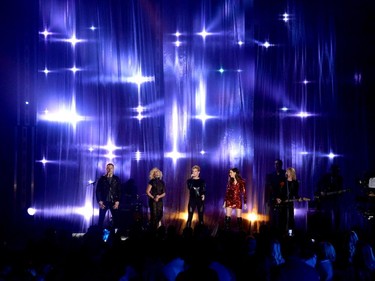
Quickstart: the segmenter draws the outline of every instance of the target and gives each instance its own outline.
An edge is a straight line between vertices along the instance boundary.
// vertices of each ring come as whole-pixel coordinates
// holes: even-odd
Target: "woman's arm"
[[[151,191],[152,185],[150,184],[148,184],[146,189],[146,193],[149,198],[154,199],[154,197],[151,193]]]

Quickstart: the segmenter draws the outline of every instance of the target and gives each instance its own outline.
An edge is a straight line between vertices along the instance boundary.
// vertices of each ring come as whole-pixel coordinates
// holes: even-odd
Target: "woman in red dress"
[[[225,229],[228,230],[230,229],[231,218],[232,210],[235,209],[236,211],[237,223],[240,230],[242,229],[242,198],[244,201],[244,208],[246,211],[247,207],[246,203],[247,201],[247,197],[246,193],[245,180],[241,176],[238,168],[233,168],[229,170],[229,177],[226,190],[224,203],[223,206],[225,209],[226,214],[225,219]]]

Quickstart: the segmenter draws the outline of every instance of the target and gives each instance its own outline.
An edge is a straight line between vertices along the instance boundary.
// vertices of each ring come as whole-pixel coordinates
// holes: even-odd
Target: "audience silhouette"
[[[70,232],[49,228],[39,237],[29,237],[19,241],[3,240],[0,246],[1,255],[0,262],[0,280],[104,280],[112,281],[165,280],[174,281],[195,280],[241,281],[246,280],[273,281],[288,280],[354,280],[365,281],[374,280],[375,268],[375,260],[373,252],[373,239],[359,236],[357,231],[352,231],[332,237],[312,236],[308,233],[297,233],[293,236],[275,237],[267,226],[262,226],[258,232],[230,231],[223,230],[213,233],[204,225],[198,225],[194,228],[186,227],[180,235],[174,226],[160,227],[156,233],[138,228],[129,232],[129,236],[111,233],[109,238],[105,242],[101,228],[93,226],[83,236],[74,237]]]

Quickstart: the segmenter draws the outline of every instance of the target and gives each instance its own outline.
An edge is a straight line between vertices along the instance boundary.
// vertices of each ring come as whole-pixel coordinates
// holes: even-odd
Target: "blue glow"
[[[138,149],[138,151],[136,151],[135,155],[135,159],[138,161],[142,160],[141,159],[141,153]]]
[[[165,157],[170,158],[173,160],[173,164],[175,165],[178,159],[183,158],[186,156],[182,153],[178,151],[179,138],[180,134],[179,129],[179,121],[180,123],[179,116],[177,107],[176,104],[173,108],[172,116],[171,120],[172,122],[171,127],[172,147],[172,151],[168,152],[165,153]]]
[[[45,69],[40,71],[42,72],[47,76],[51,71],[47,69],[49,68],[45,67]]]
[[[43,159],[38,161],[35,161],[41,163],[44,165],[52,161],[48,161],[44,156]]]
[[[44,36],[44,39],[47,39],[48,36],[54,34],[50,32],[46,29],[43,31],[38,33],[41,34]]]
[[[272,45],[267,41],[265,41],[262,45],[263,47],[268,48]]]
[[[213,33],[211,33],[207,32],[204,28],[202,31],[197,34],[201,36],[202,36],[203,39],[207,39],[205,38]]]
[[[288,13],[284,13],[282,17],[283,17],[283,21],[286,22],[290,21],[289,20],[289,14]]]
[[[121,80],[124,82],[137,84],[139,86],[143,84],[143,83],[152,82],[156,79],[152,76],[146,77],[148,76],[143,76],[140,74],[130,77],[125,77]]]
[[[72,71],[75,75],[76,72],[83,70],[79,68],[78,68],[75,66],[74,66],[68,70]]]
[[[35,208],[30,207],[27,209],[27,213],[31,216],[34,216],[37,211]]]
[[[331,153],[328,154],[328,158],[332,159],[336,157],[338,155],[335,155],[335,154],[331,152]]]
[[[313,115],[307,112],[302,112],[304,111],[297,113],[296,116],[302,118],[306,118],[311,116]]]
[[[42,121],[54,122],[65,123],[69,123],[73,125],[75,125],[79,122],[88,119],[87,117],[82,116],[78,115],[75,111],[70,111],[63,109],[62,109],[58,112],[52,113],[47,110],[45,110],[44,114],[38,115],[38,119]]]
[[[106,145],[104,146],[99,147],[107,151],[107,153],[103,155],[106,158],[111,161],[112,160],[118,156],[113,153],[116,151],[121,149],[121,147],[119,147],[114,144],[113,144],[112,140],[108,140]]]
[[[62,41],[66,42],[71,43],[72,47],[76,47],[74,46],[78,43],[86,42],[88,40],[80,39],[76,38],[76,36],[74,33],[71,38],[67,39],[63,39]]]

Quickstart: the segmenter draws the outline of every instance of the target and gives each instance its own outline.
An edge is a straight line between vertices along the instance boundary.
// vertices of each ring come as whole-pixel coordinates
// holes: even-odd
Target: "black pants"
[[[199,223],[202,224],[203,224],[204,203],[204,201],[199,197],[197,198],[190,198],[188,205],[188,218],[187,223],[190,227],[192,221],[194,212],[197,207]]]
[[[110,202],[104,202],[105,208],[103,209],[100,208],[99,211],[99,217],[98,226],[101,228],[105,227],[104,226],[104,222],[107,211],[109,210],[111,213],[112,218],[111,223],[111,227],[114,228],[118,228],[119,220],[118,222],[119,214],[119,210],[117,209],[113,209],[114,203]]]
[[[160,201],[157,202],[153,200],[149,200],[150,216],[150,227],[152,230],[156,230],[158,227],[158,225],[161,220],[163,216],[163,203],[164,202]]]
[[[276,231],[277,231],[278,234],[283,235],[289,230],[287,229],[294,229],[295,227],[294,211],[294,207],[293,203],[285,203],[287,204],[277,205],[273,206],[270,211],[271,212],[270,216],[271,228]]]

